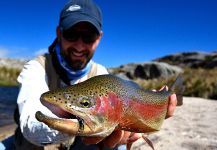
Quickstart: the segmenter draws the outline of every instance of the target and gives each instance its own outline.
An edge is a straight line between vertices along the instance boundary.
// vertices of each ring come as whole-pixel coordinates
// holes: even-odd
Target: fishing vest
[[[41,55],[35,58],[35,60],[39,62],[45,69],[47,76],[48,80],[48,84],[49,90],[54,90],[60,87],[61,80],[54,67],[52,63],[52,59],[50,54],[43,54],[45,55]],[[94,61],[91,68],[91,69],[87,76],[87,80],[88,79],[92,77],[97,75],[97,65]]]
[[[64,150],[69,149],[70,145],[74,142],[74,139],[72,139],[63,143],[59,144],[53,144],[47,145],[43,147],[38,146],[33,144],[26,140],[24,136],[23,136],[19,127],[19,116],[18,107],[17,107],[14,114],[14,119],[18,125],[18,127],[15,132],[15,144],[16,150],[27,150],[31,149],[38,150]],[[52,61],[52,56],[49,54],[45,54],[39,56],[34,59],[35,60],[40,63],[43,68],[44,68],[47,75],[47,79],[49,90],[54,90],[60,87],[61,81],[61,80],[54,67]],[[94,62],[92,65],[91,69],[87,76],[87,79],[97,75],[97,64]]]

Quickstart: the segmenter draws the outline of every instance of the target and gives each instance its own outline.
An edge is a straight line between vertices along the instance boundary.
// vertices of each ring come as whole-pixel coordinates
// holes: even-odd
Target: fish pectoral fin
[[[152,149],[153,150],[155,150],[153,144],[148,138],[143,135],[142,136],[142,137],[146,142]]]

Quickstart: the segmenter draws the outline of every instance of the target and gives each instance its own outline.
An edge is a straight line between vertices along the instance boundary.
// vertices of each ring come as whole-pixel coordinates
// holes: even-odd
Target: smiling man
[[[70,28],[66,30],[61,29],[61,27],[57,27],[57,32],[58,40],[60,44],[61,53],[64,58],[71,67],[75,70],[80,70],[84,68],[89,63],[92,58],[96,48],[98,45],[102,35],[102,31],[98,31],[91,23],[82,21],[76,24]]]
[[[41,94],[49,90],[53,90],[64,86],[76,84],[94,76],[108,73],[105,67],[94,62],[92,58],[99,43],[102,36],[102,16],[101,11],[97,5],[91,0],[70,0],[64,7],[60,14],[59,25],[57,26],[56,33],[57,37],[49,48],[49,53],[38,57],[28,62],[24,67],[18,78],[18,81],[21,86],[17,101],[19,110],[19,127],[16,132],[16,149],[42,149],[46,146],[58,143],[62,143],[59,148],[65,147],[75,149],[97,149],[97,143],[101,141],[99,145],[113,149],[126,149],[126,146],[121,146],[119,145],[130,143],[135,141],[141,137],[141,134],[118,130],[115,131],[110,135],[104,139],[98,138],[81,138],[59,132],[50,128],[44,124],[36,120],[35,114],[38,110],[49,116],[58,117],[63,117],[68,115],[58,107],[50,107],[49,109],[41,104],[40,99]],[[174,95],[170,97],[170,104],[168,110],[168,116],[172,115],[176,105],[176,97]]]

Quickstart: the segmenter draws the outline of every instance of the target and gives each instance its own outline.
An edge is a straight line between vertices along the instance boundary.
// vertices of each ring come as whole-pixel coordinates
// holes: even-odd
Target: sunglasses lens
[[[99,34],[95,32],[87,31],[80,31],[66,30],[67,31],[63,31],[62,34],[64,38],[65,39],[69,41],[74,42],[78,40],[80,38],[82,38],[83,42],[87,43],[88,44],[95,42],[98,37]]]
[[[83,42],[87,43],[91,43],[95,42],[98,37],[98,34],[94,32],[83,32],[82,37]]]
[[[69,41],[73,41],[71,42],[76,41],[79,39],[79,34],[77,32],[69,31],[71,30],[67,31],[68,30],[64,31],[63,30],[63,34],[62,32],[64,39],[65,39]]]

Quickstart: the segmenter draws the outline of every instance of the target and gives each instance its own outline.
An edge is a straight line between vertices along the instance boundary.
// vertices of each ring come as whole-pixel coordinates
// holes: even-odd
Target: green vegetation
[[[211,69],[201,69],[203,68],[195,69],[185,68],[184,71],[183,75],[185,90],[183,95],[187,96],[200,97],[213,99],[217,99],[217,68]],[[175,78],[175,76],[165,79],[161,79],[145,80],[137,79],[136,82],[146,89],[160,89],[163,85],[167,85],[169,86],[174,82]]]
[[[20,69],[10,68],[4,67],[0,67],[0,86],[14,86],[18,84],[17,81],[16,81],[19,74],[21,70]]]

